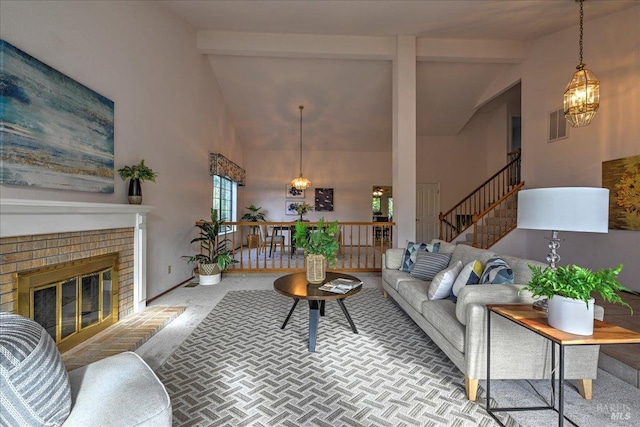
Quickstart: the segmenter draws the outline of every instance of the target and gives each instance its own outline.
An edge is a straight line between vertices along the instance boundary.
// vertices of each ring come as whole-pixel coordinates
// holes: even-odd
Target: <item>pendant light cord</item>
[[[301,105],[300,107],[299,105],[300,113],[300,177],[302,177],[302,111],[304,107]]]

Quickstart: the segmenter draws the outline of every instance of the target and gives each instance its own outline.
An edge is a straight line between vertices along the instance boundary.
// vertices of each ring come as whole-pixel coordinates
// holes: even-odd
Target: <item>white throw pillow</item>
[[[482,264],[479,260],[474,260],[465,265],[461,272],[456,279],[453,286],[452,291],[453,295],[457,297],[460,291],[464,286],[469,285],[478,284],[480,280],[484,268]]]
[[[458,275],[461,271],[463,267],[462,262],[458,261],[453,265],[437,273],[431,282],[428,292],[428,298],[431,300],[442,299],[447,298],[450,294],[454,283]]]

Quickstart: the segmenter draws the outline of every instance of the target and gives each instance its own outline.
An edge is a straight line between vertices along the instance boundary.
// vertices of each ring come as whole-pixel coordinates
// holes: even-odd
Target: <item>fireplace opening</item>
[[[45,328],[55,341],[61,353],[69,349],[110,326],[118,320],[118,253],[113,253],[40,268],[17,273],[17,291],[16,300],[19,314],[34,320]]]

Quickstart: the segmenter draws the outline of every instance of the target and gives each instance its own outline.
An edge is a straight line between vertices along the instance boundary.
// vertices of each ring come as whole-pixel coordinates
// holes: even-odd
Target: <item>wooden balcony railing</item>
[[[228,268],[227,273],[257,273],[303,271],[305,267],[303,249],[295,249],[295,243],[292,239],[295,223],[289,222],[261,222],[257,224],[267,226],[269,235],[282,236],[282,245],[275,238],[273,245],[265,244],[264,239],[252,239],[250,246],[247,237],[252,228],[256,226],[256,222],[225,222],[230,230],[220,237],[229,239],[229,247],[232,251],[233,258],[239,261]],[[376,272],[381,271],[381,262],[383,251],[393,246],[393,222],[339,222],[340,231],[339,242],[339,251],[334,269],[347,272]],[[309,227],[316,226],[316,222],[308,222]]]

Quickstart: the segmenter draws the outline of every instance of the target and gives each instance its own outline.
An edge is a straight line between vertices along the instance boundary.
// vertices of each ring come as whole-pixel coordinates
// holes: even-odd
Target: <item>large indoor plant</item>
[[[623,291],[631,291],[619,283],[617,278],[623,267],[621,263],[617,268],[606,268],[593,272],[591,270],[574,265],[564,267],[550,268],[543,269],[536,266],[528,266],[533,274],[531,279],[523,289],[531,292],[534,297],[548,297],[548,322],[551,327],[579,335],[589,335],[593,334],[594,302],[593,294],[597,293],[607,302],[620,304],[627,307],[632,311],[631,306],[622,300],[618,292]]]
[[[200,252],[194,255],[184,256],[188,263],[197,263],[198,267],[199,281],[200,285],[211,285],[219,283],[221,279],[221,273],[231,264],[238,261],[232,258],[232,253],[227,247],[229,238],[219,239],[220,228],[224,225],[224,221],[218,218],[217,210],[211,209],[210,221],[201,220],[194,225],[199,229],[199,236],[191,240],[191,243],[199,243]]]
[[[138,164],[131,166],[126,166],[118,170],[118,172],[123,181],[130,178],[128,193],[128,199],[130,204],[141,204],[142,200],[142,195],[141,182],[146,181],[155,182],[157,175],[152,169],[145,165],[143,158]]]
[[[250,211],[243,215],[242,221],[253,222],[262,222],[266,221],[264,213],[259,211],[263,208],[261,207],[256,207],[253,203],[249,207],[245,207]],[[247,244],[249,248],[255,247],[259,247],[259,242],[258,225],[250,227],[250,232],[247,236]]]
[[[307,279],[310,283],[319,284],[325,280],[326,276],[326,266],[334,267],[339,247],[340,230],[337,220],[327,224],[322,216],[318,221],[316,226],[312,230],[309,224],[300,220],[296,220],[295,232],[293,237],[296,248],[303,248],[305,252],[305,256],[307,275]]]

